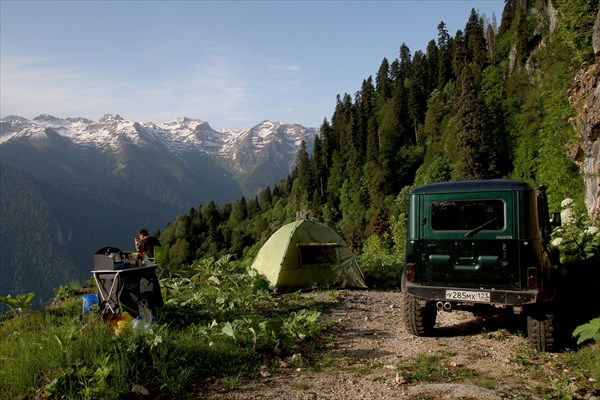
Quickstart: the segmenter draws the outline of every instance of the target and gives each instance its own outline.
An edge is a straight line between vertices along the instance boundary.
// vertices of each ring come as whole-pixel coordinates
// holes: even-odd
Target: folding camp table
[[[143,304],[144,306],[153,310],[164,305],[161,294],[156,270],[157,264],[150,264],[140,267],[115,270],[111,269],[96,270],[92,271],[98,289],[99,309],[99,314],[110,314],[121,313],[126,311],[130,314],[135,317],[140,314],[140,305]]]

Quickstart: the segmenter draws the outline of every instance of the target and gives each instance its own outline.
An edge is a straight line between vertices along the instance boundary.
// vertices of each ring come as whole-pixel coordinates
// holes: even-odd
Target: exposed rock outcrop
[[[596,59],[594,64],[583,64],[575,78],[574,84],[568,94],[570,103],[578,114],[570,121],[583,140],[580,145],[574,152],[573,157],[579,166],[583,176],[585,188],[585,203],[589,214],[596,222],[600,222],[600,88],[599,84],[600,78],[600,11],[599,9],[593,31],[593,43]]]

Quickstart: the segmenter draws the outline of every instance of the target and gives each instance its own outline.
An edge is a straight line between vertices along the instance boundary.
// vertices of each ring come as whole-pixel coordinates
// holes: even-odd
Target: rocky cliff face
[[[588,213],[596,222],[600,224],[600,88],[599,84],[600,78],[600,11],[599,9],[593,31],[593,44],[596,57],[595,63],[582,65],[575,79],[574,84],[569,93],[569,102],[578,113],[571,121],[574,127],[583,140],[573,154],[573,158],[579,166],[583,176],[585,188],[585,201]]]

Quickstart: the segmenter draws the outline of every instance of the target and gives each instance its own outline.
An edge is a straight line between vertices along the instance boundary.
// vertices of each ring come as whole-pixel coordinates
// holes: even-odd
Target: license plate
[[[490,292],[476,291],[446,290],[446,300],[457,301],[482,302],[490,302]]]

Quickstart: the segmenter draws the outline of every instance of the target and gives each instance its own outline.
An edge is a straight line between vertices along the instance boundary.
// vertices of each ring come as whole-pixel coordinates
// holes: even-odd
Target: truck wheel
[[[421,304],[418,298],[408,294],[404,294],[404,320],[408,332],[416,336],[431,336],[436,321],[437,311],[433,302],[428,302],[424,305]]]
[[[554,311],[541,309],[527,314],[527,330],[529,343],[534,349],[538,351],[553,352],[558,351],[559,343],[558,336],[557,319]]]

